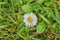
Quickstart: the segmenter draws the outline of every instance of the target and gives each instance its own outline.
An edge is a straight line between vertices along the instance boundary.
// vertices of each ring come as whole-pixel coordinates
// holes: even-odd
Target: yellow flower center
[[[32,17],[28,17],[27,21],[28,19],[28,23],[29,21],[30,23],[34,20],[33,19]]]

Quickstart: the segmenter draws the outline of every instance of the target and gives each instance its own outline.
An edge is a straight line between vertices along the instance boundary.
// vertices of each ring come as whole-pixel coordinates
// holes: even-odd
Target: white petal
[[[29,24],[30,23],[26,22],[25,25],[28,26]]]
[[[25,22],[27,22],[27,19],[22,20]]]
[[[29,16],[29,14],[25,14],[24,17],[24,18],[28,18]]]

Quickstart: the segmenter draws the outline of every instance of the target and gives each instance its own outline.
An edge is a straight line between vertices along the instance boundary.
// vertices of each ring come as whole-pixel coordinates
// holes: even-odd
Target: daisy
[[[23,20],[26,26],[32,27],[36,25],[37,23],[37,16],[35,14],[31,13],[28,13],[24,15],[24,20]]]

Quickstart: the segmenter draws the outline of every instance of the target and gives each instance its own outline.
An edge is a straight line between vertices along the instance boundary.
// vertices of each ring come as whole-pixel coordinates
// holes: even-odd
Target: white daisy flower
[[[28,13],[24,15],[24,20],[23,20],[26,26],[32,27],[36,25],[37,23],[37,16],[35,14],[31,13]]]

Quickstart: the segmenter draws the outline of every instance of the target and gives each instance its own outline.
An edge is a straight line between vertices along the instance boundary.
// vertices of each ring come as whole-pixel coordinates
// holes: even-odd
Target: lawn
[[[0,40],[60,40],[60,0],[0,0]],[[33,27],[26,26],[24,22],[23,23],[23,19],[24,21],[23,16],[28,13],[34,13],[37,17],[37,21],[38,21],[36,25]]]

